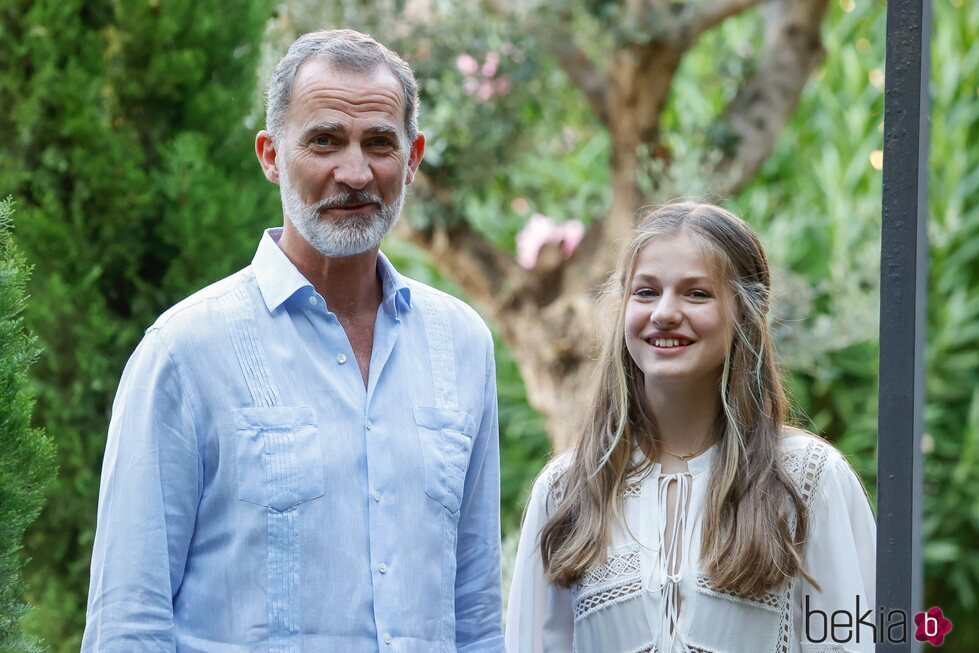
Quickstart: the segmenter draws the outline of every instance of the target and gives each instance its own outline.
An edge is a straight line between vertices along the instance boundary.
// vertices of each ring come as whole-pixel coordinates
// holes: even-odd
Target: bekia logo
[[[829,641],[840,644],[852,642],[903,643],[908,639],[907,613],[903,610],[887,609],[883,607],[871,608],[861,602],[860,597],[856,595],[853,611],[842,609],[828,613],[811,605],[810,596],[806,594],[804,602],[804,614],[805,638],[808,643],[820,644]],[[952,629],[952,623],[937,605],[927,611],[915,614],[913,620],[916,626],[915,639],[941,647],[945,637]]]
[[[941,646],[945,637],[952,629],[952,622],[944,616],[940,607],[935,606],[931,608],[926,612],[917,613],[914,617],[914,621],[917,627],[915,635],[916,640],[923,642],[927,641],[933,646]]]

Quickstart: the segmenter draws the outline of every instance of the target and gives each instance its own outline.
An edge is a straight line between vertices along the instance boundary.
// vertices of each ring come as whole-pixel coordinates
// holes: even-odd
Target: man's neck
[[[286,226],[278,242],[280,249],[324,299],[330,311],[340,317],[355,318],[376,313],[382,298],[382,285],[377,270],[378,250],[375,248],[354,256],[339,258],[331,258],[323,255],[292,229]]]

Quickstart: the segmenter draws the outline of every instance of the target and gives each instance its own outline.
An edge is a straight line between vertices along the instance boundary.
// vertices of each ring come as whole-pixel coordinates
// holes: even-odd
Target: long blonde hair
[[[766,256],[757,237],[744,221],[718,206],[706,204],[676,203],[664,206],[646,216],[637,227],[609,290],[618,306],[612,332],[606,340],[597,369],[596,386],[581,435],[562,479],[563,497],[541,532],[540,553],[550,582],[566,588],[580,579],[585,572],[606,560],[612,522],[619,514],[620,498],[626,479],[649,468],[659,439],[655,419],[644,400],[644,376],[626,349],[624,322],[626,301],[637,256],[651,240],[683,233],[696,237],[717,264],[734,300],[729,309],[731,344],[725,359],[719,388],[721,408],[716,420],[720,441],[706,495],[701,547],[701,565],[715,586],[743,596],[757,596],[800,574],[813,581],[802,567],[803,545],[808,526],[806,505],[780,460],[778,441],[788,409],[767,321],[770,302],[770,275]],[[632,461],[633,446],[639,441],[648,455],[638,467]]]

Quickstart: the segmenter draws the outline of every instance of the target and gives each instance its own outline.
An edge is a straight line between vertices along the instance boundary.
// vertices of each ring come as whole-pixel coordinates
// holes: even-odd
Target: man
[[[256,151],[266,178],[280,186],[285,227],[266,231],[250,267],[199,292],[167,311],[150,329],[125,369],[114,406],[104,464],[83,651],[329,652],[502,651],[500,590],[497,415],[492,344],[488,330],[469,306],[398,274],[377,247],[393,224],[424,153],[425,137],[417,131],[417,86],[408,65],[370,37],[347,30],[311,33],[296,41],[278,65],[268,86],[267,129],[257,134]]]

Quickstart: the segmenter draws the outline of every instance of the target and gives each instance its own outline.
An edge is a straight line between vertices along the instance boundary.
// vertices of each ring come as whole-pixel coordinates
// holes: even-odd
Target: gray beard
[[[353,256],[379,247],[383,238],[398,220],[405,198],[405,186],[391,204],[385,204],[378,194],[363,191],[347,192],[310,204],[305,203],[287,177],[284,169],[280,169],[279,187],[284,212],[299,234],[325,257],[338,258]],[[374,213],[337,218],[322,213],[323,209],[335,208],[350,203],[374,203],[381,207]]]

